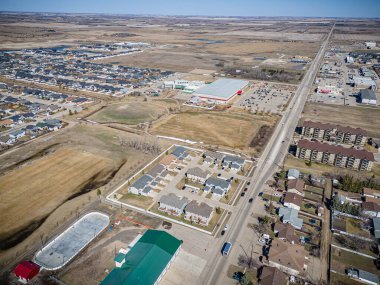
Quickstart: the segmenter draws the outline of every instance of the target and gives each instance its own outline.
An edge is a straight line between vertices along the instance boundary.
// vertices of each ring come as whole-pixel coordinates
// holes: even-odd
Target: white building
[[[366,48],[371,49],[371,48],[375,48],[376,46],[376,42],[375,42],[369,41],[371,42],[365,42],[365,44]]]

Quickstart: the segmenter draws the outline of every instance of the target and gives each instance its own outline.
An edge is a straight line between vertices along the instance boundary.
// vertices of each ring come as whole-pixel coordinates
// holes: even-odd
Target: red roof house
[[[14,270],[15,275],[18,277],[20,282],[25,284],[29,281],[39,273],[40,267],[36,264],[30,261],[24,261],[19,264],[18,264]]]

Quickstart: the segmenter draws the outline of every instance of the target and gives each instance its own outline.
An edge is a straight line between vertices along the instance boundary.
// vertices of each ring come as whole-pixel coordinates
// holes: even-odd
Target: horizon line
[[[380,20],[380,17],[370,17],[358,16],[354,17],[348,16],[285,16],[287,15],[279,16],[249,16],[227,15],[229,16],[223,15],[194,15],[188,14],[190,15],[180,14],[152,14],[148,13],[146,14],[140,13],[142,14],[131,13],[133,14],[125,13],[99,12],[65,12],[43,11],[24,11],[4,10],[0,10],[0,13],[24,13],[31,14],[70,14],[93,15],[99,15],[122,16],[138,16],[143,17],[147,16],[152,17],[195,17],[218,18],[307,18],[312,19],[310,18],[325,19],[363,19]]]

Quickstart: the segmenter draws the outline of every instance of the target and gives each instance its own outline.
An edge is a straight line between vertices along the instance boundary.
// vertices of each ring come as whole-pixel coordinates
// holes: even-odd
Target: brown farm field
[[[357,128],[361,128],[367,131],[370,137],[380,137],[380,128],[376,127],[380,125],[380,109],[376,108],[366,107],[340,106],[336,105],[318,104],[312,104],[308,103],[305,107],[303,114],[303,118],[308,120],[319,121],[323,123],[332,123],[339,124],[345,126],[349,126]]]
[[[12,234],[28,226],[35,221],[42,219],[71,196],[80,191],[90,183],[95,183],[107,177],[113,168],[112,160],[106,157],[75,149],[64,147],[28,165],[8,173],[0,178],[1,191],[0,192],[0,222],[2,225],[0,232],[0,239],[2,240]]]
[[[58,132],[49,139],[41,139],[34,142],[12,152],[3,154],[2,159],[0,182],[0,210],[2,214],[0,220],[3,226],[0,231],[1,249],[5,249],[20,242],[36,231],[47,217],[58,208],[71,202],[70,198],[98,188],[102,185],[104,194],[111,189],[117,181],[130,175],[151,159],[152,155],[143,153],[127,147],[121,147],[119,139],[141,139],[140,136],[99,125],[77,125]],[[85,203],[78,208],[65,207],[65,215],[72,214],[79,210],[83,210]]]
[[[276,117],[265,117],[246,114],[222,112],[223,113],[211,112],[186,112],[170,116],[154,125],[150,131],[154,134],[188,139],[213,145],[219,145],[241,149],[248,147],[253,138],[261,126],[266,125],[273,126],[276,121]]]

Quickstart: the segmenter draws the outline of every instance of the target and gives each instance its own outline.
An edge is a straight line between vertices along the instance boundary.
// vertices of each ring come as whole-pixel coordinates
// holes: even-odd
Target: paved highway
[[[315,76],[324,57],[325,51],[334,28],[335,23],[331,30],[322,44],[320,49],[298,88],[295,95],[273,134],[257,164],[256,170],[251,180],[251,184],[247,192],[248,196],[252,196],[256,199],[264,184],[274,173],[287,154],[289,146],[291,142],[292,135],[300,117],[305,104],[307,100],[310,88],[312,86]],[[215,245],[218,249],[210,259],[213,263],[208,265],[202,273],[203,284],[223,284],[223,280],[227,277],[223,273],[228,265],[233,262],[230,257],[222,256],[220,250],[224,242],[229,241],[233,244],[232,251],[238,246],[237,242],[242,233],[241,229],[246,225],[251,209],[255,202],[250,204],[246,198],[232,214],[229,222],[230,228],[224,237],[216,240]]]

